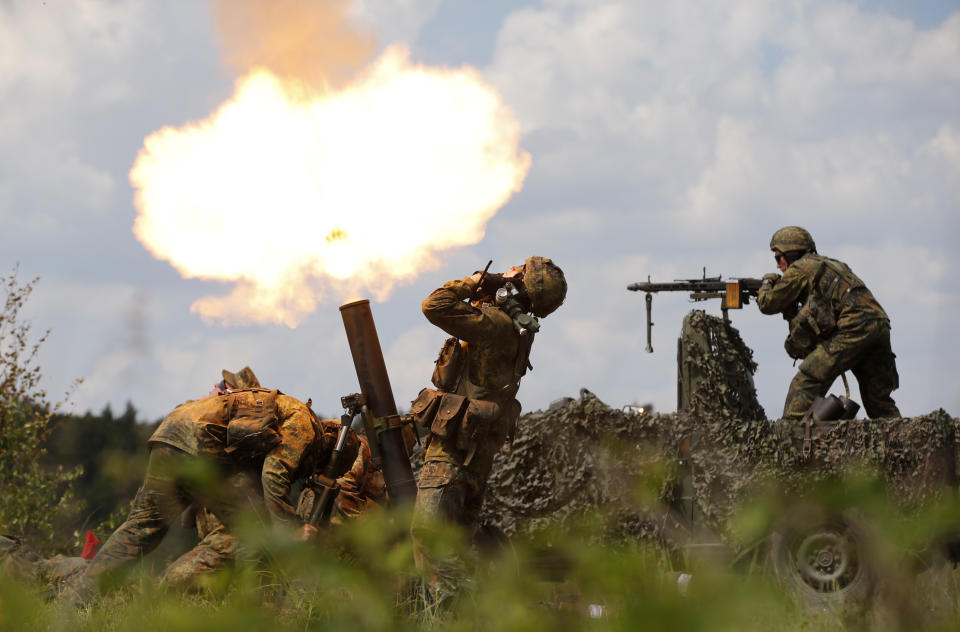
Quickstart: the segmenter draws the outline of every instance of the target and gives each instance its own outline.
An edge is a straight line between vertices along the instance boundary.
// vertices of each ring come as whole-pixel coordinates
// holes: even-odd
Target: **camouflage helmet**
[[[816,246],[812,237],[808,231],[798,226],[789,226],[777,230],[773,235],[770,242],[770,250],[779,252],[786,253],[793,251],[812,252],[816,252]]]
[[[530,256],[525,262],[523,277],[523,285],[531,304],[532,311],[536,317],[545,317],[557,309],[564,301],[567,290],[567,286],[563,272],[557,265],[547,258],[536,256]]]
[[[225,369],[222,370],[222,375],[225,381],[234,387],[238,390],[253,388],[260,388],[261,384],[249,366],[245,366],[244,368],[235,373],[233,373]]]

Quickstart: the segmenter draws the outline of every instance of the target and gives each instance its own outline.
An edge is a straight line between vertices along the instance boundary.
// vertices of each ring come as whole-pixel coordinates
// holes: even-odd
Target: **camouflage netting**
[[[685,340],[685,361],[694,364],[705,378],[697,381],[687,411],[639,416],[608,407],[588,391],[559,409],[522,415],[513,444],[497,455],[488,485],[481,521],[498,526],[508,534],[531,534],[552,525],[564,527],[601,508],[608,518],[603,537],[648,537],[673,539],[682,522],[669,507],[676,504],[680,479],[687,474],[702,521],[722,537],[729,534],[729,519],[738,506],[772,482],[786,494],[802,494],[820,481],[841,476],[847,468],[866,465],[883,472],[897,501],[910,504],[935,499],[946,490],[956,471],[954,441],[959,422],[940,410],[925,416],[908,419],[842,421],[821,428],[809,460],[801,457],[803,434],[800,425],[764,419],[753,388],[752,374],[755,369],[750,352],[736,332],[717,319],[694,311],[686,321],[711,341],[710,353],[689,350]],[[716,376],[735,379],[736,389]]]
[[[721,319],[707,315],[703,310],[693,310],[684,318],[681,336],[680,380],[681,410],[688,410],[699,416],[713,416],[728,419],[766,420],[765,411],[758,401],[753,379],[757,366],[753,359],[753,352],[743,341],[738,330]]]

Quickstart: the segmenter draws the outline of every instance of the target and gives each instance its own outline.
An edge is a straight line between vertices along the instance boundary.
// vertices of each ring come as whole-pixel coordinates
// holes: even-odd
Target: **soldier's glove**
[[[493,273],[488,272],[481,281],[477,289],[477,296],[491,296],[495,294],[495,292],[512,279],[506,278],[501,274]]]
[[[305,523],[295,532],[294,536],[296,540],[304,542],[309,541],[317,537],[319,530],[318,528]]]
[[[781,276],[780,274],[773,273],[763,274],[762,281],[762,285],[774,285],[780,280]]]

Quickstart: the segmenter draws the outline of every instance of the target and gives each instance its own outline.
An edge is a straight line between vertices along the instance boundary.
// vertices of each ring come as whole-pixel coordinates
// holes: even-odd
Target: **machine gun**
[[[756,296],[762,284],[762,279],[746,278],[735,278],[723,280],[722,276],[707,277],[705,267],[701,279],[681,279],[666,283],[652,283],[648,275],[648,282],[639,282],[628,285],[627,290],[645,292],[646,312],[646,327],[647,343],[645,351],[649,353],[653,352],[651,341],[652,319],[652,292],[689,292],[690,299],[694,302],[720,298],[724,321],[729,322],[728,309],[740,309],[748,303],[751,295]]]

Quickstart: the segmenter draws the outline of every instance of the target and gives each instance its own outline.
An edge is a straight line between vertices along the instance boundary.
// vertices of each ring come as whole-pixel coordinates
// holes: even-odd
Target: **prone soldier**
[[[784,346],[790,356],[802,361],[787,393],[783,414],[784,419],[800,420],[817,397],[825,395],[836,378],[850,369],[858,381],[865,411],[872,418],[901,416],[891,394],[900,384],[890,340],[890,322],[886,313],[866,286],[845,263],[818,254],[812,235],[801,227],[789,226],[775,232],[769,244],[782,275],[770,274],[764,276],[757,300],[760,311],[765,314],[781,313],[789,323],[789,334]]]

